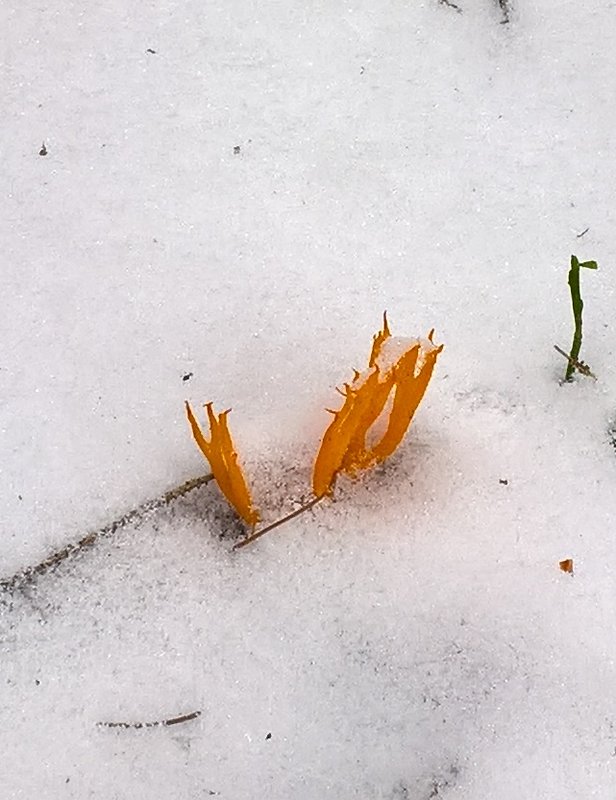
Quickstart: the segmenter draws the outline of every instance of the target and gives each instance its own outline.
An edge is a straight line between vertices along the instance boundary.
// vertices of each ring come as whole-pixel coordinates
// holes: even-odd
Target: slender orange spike
[[[210,442],[206,442],[207,446],[207,457],[212,467],[212,471],[219,486],[225,496],[233,505],[233,484],[227,468],[225,453],[225,449],[222,442],[221,431],[221,422],[223,418],[223,413],[217,418],[213,411],[212,403],[205,404],[210,430]],[[226,411],[225,415],[230,412]]]
[[[334,412],[334,419],[325,432],[315,463],[313,471],[313,491],[316,497],[322,497],[327,494],[331,494],[333,481],[340,467],[353,432],[351,415],[355,398],[354,392],[349,392],[342,407],[338,412]]]
[[[419,373],[416,377],[414,372],[419,350],[418,344],[404,354],[398,362],[395,368],[395,376],[396,389],[387,429],[381,440],[372,450],[369,461],[380,463],[392,454],[401,442],[423,397],[431,377],[437,357],[443,349],[442,345],[431,350],[427,353]]]
[[[353,475],[365,466],[366,454],[366,436],[371,427],[381,415],[394,384],[394,376],[393,372],[382,380],[380,371],[376,368],[358,392],[356,400],[354,433],[350,440],[341,465],[341,470]]]
[[[316,497],[331,493],[336,476],[341,470],[353,474],[362,467],[365,451],[365,438],[368,430],[381,413],[393,386],[393,373],[382,380],[380,370],[375,367],[362,384],[358,387],[353,388],[346,384],[347,392],[345,403],[340,411],[334,414],[334,419],[326,431],[314,465],[313,478],[313,490]]]
[[[244,476],[238,462],[237,456],[228,427],[227,417],[229,410],[223,412],[216,417],[211,403],[206,404],[207,415],[210,428],[210,442],[205,438],[188,402],[185,405],[188,419],[195,441],[210,464],[215,479],[224,495],[240,516],[248,524],[254,527],[260,518],[258,510],[254,508]]]
[[[373,367],[376,363],[376,361],[380,353],[381,348],[383,344],[391,335],[388,325],[387,317],[387,313],[385,310],[383,317],[383,330],[378,332],[373,338],[373,346],[369,361],[369,367]]]

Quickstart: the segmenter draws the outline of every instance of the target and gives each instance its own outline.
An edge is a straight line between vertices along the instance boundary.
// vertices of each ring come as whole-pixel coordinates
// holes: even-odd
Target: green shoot
[[[582,317],[583,303],[580,291],[580,269],[585,268],[597,270],[598,266],[596,261],[590,261],[580,262],[575,255],[572,255],[568,281],[571,293],[574,321],[575,326],[573,340],[566,371],[565,380],[570,382],[576,367],[576,363],[579,363],[579,357],[582,341]]]

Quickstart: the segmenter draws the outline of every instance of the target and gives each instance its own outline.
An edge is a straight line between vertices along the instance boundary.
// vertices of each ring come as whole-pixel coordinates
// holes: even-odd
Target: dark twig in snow
[[[122,528],[141,519],[148,513],[168,505],[175,500],[189,493],[213,479],[212,473],[188,481],[168,491],[156,498],[149,500],[99,529],[86,535],[76,543],[70,544],[54,553],[38,564],[24,568],[10,577],[0,580],[0,590],[13,590],[29,583],[39,576],[44,574],[53,569],[62,562],[95,544],[100,539],[109,537]]]
[[[509,0],[497,0],[499,8],[502,12],[501,24],[506,24],[510,22],[510,4]]]
[[[462,8],[450,0],[439,0],[439,4],[444,5],[455,10],[456,12],[461,13],[462,13]]]
[[[608,438],[608,442],[616,451],[616,421],[612,421],[609,425],[607,432]]]
[[[98,722],[97,727],[131,729],[137,729],[159,727],[165,726],[166,727],[179,724],[193,720],[197,718],[201,715],[202,711],[197,711],[163,720],[155,721],[127,723],[129,722]]]
[[[234,545],[233,549],[236,550],[244,547],[254,542],[262,536],[312,508],[323,498],[317,496],[299,508],[262,529],[257,531],[242,541]]]
[[[581,238],[589,231],[589,227],[588,227],[585,229],[580,233],[576,235],[576,238]]]

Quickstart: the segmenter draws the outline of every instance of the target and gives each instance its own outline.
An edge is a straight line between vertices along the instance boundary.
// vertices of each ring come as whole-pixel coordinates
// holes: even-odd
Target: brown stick
[[[138,729],[165,726],[170,726],[190,721],[196,719],[201,715],[202,711],[196,711],[190,713],[159,721],[139,722],[130,723],[126,722],[98,722],[97,727],[131,729]]]
[[[596,382],[597,377],[593,374],[587,364],[584,362],[574,359],[558,346],[554,344],[554,349],[560,354],[564,356],[580,373],[584,375],[593,378]]]
[[[262,529],[254,533],[242,541],[234,545],[233,550],[238,550],[252,543],[267,533],[284,524],[294,518],[314,507],[322,498],[322,496],[314,498],[304,505],[299,508]]]
[[[439,4],[447,6],[453,9],[459,13],[462,13],[462,9],[456,4],[450,0],[439,0]]]
[[[70,557],[95,544],[99,539],[111,536],[119,529],[144,517],[146,513],[156,510],[189,493],[213,479],[212,473],[188,481],[168,491],[156,498],[149,500],[99,529],[86,535],[75,543],[70,544],[49,556],[38,564],[26,567],[10,577],[0,580],[0,590],[10,591],[31,582],[38,576],[45,574]]]

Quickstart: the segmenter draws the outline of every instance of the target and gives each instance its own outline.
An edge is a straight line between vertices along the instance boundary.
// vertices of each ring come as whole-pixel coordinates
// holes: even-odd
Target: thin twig
[[[509,0],[497,0],[498,4],[503,16],[501,20],[501,24],[506,24],[510,22],[510,5]]]
[[[581,238],[589,231],[589,227],[588,227],[585,229],[580,233],[576,235],[576,238]]]
[[[322,496],[314,498],[304,505],[299,508],[262,529],[254,533],[242,541],[234,545],[233,550],[238,550],[252,543],[267,533],[314,507],[322,498]]]
[[[137,729],[159,727],[164,726],[166,727],[179,724],[193,720],[199,717],[203,713],[199,710],[186,714],[163,720],[155,721],[127,723],[129,722],[108,722],[106,721],[97,723],[97,727],[131,729]]]
[[[38,576],[45,574],[70,557],[95,544],[99,539],[111,536],[118,530],[141,519],[148,513],[168,505],[175,500],[189,493],[213,479],[212,473],[188,481],[166,492],[157,498],[151,499],[97,530],[89,533],[75,543],[70,544],[52,554],[38,564],[26,567],[10,577],[0,580],[0,591],[13,590],[30,582]]]
[[[568,360],[569,363],[582,374],[588,377],[593,378],[596,382],[597,377],[593,374],[589,367],[585,362],[576,360],[559,347],[556,345],[554,345],[554,349]]]
[[[450,0],[439,0],[439,4],[444,5],[453,9],[458,13],[462,13],[462,8]]]

